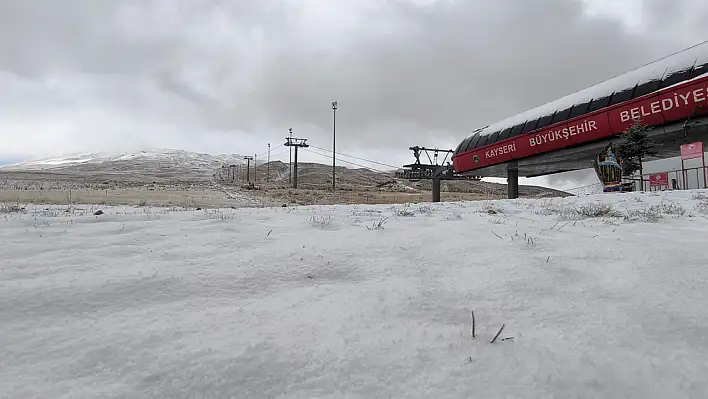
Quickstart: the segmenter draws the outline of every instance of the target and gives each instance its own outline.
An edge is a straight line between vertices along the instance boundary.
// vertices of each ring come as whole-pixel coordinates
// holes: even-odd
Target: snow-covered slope
[[[147,149],[134,153],[98,153],[76,154],[67,156],[47,158],[9,165],[0,166],[4,170],[43,170],[63,168],[84,165],[109,164],[124,161],[147,162],[157,163],[161,162],[170,165],[197,168],[211,168],[223,164],[239,164],[244,162],[243,156],[235,154],[225,154],[215,155],[168,149]]]
[[[183,211],[163,209],[103,208],[105,215],[93,216],[94,206],[68,214],[64,208],[29,207],[26,214],[5,214],[0,220],[0,395],[4,398],[392,398],[705,398],[708,391],[708,289],[708,192],[666,192],[653,194],[610,194],[569,199],[427,204],[407,206],[351,206]],[[471,309],[475,316],[475,338],[471,338]]]

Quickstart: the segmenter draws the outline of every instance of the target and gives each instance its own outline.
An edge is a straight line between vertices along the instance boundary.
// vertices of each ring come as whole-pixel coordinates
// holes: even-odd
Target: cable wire
[[[263,153],[257,155],[256,157],[259,158],[268,154],[269,151],[271,151],[271,152],[283,146],[285,144],[282,144],[278,146],[271,149],[270,150]]]
[[[400,166],[395,166],[388,164],[358,157],[338,152],[335,151],[335,154],[338,155],[344,156],[355,159],[371,163],[389,167],[396,169],[400,169]],[[309,146],[311,147],[320,150],[328,152],[332,152],[331,150],[322,148],[312,145]]]
[[[386,172],[370,167],[359,164],[353,162],[340,159],[335,157],[335,160],[337,160],[344,163],[353,165],[370,170],[381,173],[386,173]],[[300,150],[304,150],[307,152],[313,153],[317,155],[331,159],[331,156],[307,149],[308,148],[303,148]]]
[[[289,153],[289,149],[288,151],[285,151],[277,154],[271,155],[271,159],[278,156],[282,155],[287,154]]]

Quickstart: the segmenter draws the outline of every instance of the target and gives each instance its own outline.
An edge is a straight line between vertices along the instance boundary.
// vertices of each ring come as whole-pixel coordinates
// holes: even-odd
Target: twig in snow
[[[546,262],[547,264],[549,262],[550,258],[550,256],[548,256]]]
[[[472,310],[470,310],[471,316],[471,332],[472,338],[475,338],[476,336],[476,327],[474,311]]]
[[[272,232],[273,230],[272,229],[268,232],[267,236],[269,236]]]
[[[498,235],[498,234],[493,231],[492,232],[493,234],[500,239],[502,239],[502,237]]]
[[[504,338],[500,341],[502,342],[508,340],[512,340],[515,338],[513,337],[508,337]]]
[[[560,222],[561,221],[557,221],[551,228],[552,231]]]
[[[494,337],[490,342],[490,343],[494,343],[497,339],[503,330],[505,326],[505,324],[502,324],[499,330]]]

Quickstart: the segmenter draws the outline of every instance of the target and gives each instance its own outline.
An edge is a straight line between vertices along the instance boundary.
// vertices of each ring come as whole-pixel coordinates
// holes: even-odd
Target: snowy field
[[[346,398],[707,398],[708,386],[708,191],[610,194],[578,198],[430,204],[403,206],[342,206],[257,209],[191,210],[106,207],[102,216],[92,215],[98,207],[84,206],[66,212],[66,207],[28,206],[23,214],[4,204],[0,216],[0,398]],[[471,337],[471,309],[475,316],[475,338]]]

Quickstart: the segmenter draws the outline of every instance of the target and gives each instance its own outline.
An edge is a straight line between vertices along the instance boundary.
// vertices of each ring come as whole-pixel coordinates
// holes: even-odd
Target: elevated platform
[[[478,130],[461,142],[455,151],[452,160],[456,173],[495,177],[507,177],[512,170],[520,176],[530,177],[587,168],[602,147],[615,138],[638,119],[645,125],[654,127],[651,134],[660,147],[658,158],[677,156],[680,144],[689,141],[701,141],[708,138],[707,122],[708,114],[708,41],[591,87]]]
[[[606,145],[611,142],[618,144],[622,142],[618,137],[609,137],[611,138],[539,154],[533,156],[494,165],[466,172],[467,173],[485,177],[498,177],[507,178],[509,170],[517,170],[520,177],[533,177],[583,169],[592,167],[591,162]],[[683,122],[653,128],[648,135],[657,146],[657,155],[646,161],[675,157],[680,155],[680,146],[685,143],[701,141],[708,145],[708,115],[692,120],[685,127]]]

